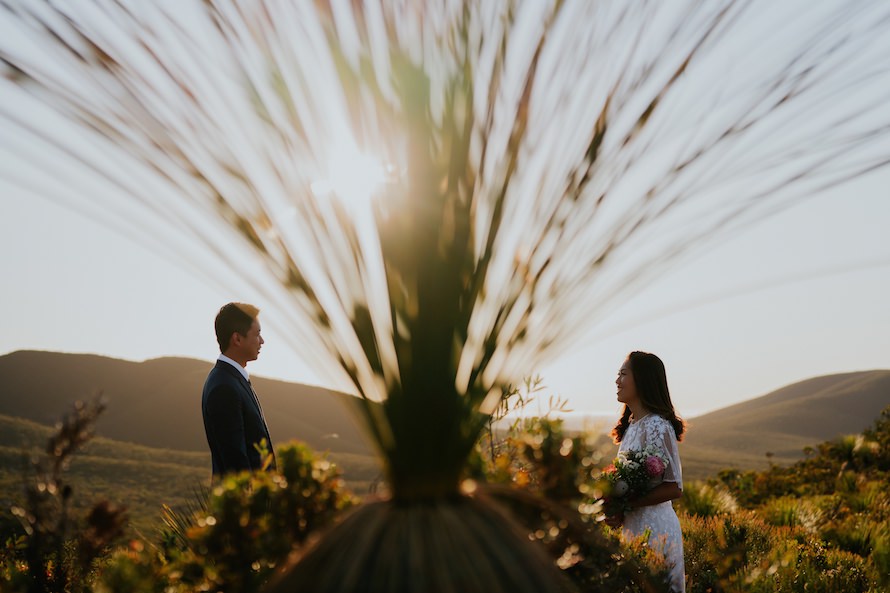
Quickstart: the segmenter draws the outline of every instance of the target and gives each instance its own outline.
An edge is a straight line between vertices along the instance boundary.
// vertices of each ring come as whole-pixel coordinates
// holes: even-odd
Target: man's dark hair
[[[228,348],[233,334],[237,332],[241,335],[246,335],[250,329],[253,322],[260,310],[253,305],[232,302],[225,305],[219,310],[215,320],[215,330],[218,344],[221,352],[225,352]]]

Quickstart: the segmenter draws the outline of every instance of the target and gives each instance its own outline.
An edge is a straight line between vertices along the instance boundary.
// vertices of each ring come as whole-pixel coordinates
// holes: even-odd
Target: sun
[[[349,206],[362,207],[370,204],[387,179],[387,170],[382,160],[362,151],[356,145],[348,144],[332,150],[329,158],[327,175],[311,183],[311,191],[318,197],[336,197]]]

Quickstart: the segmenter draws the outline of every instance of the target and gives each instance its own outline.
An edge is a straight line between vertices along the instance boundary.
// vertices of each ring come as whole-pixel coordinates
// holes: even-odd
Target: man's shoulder
[[[215,365],[211,369],[208,374],[205,384],[205,391],[215,386],[224,384],[233,386],[240,384],[237,374],[237,370],[226,363],[218,360]]]
[[[209,405],[238,401],[243,399],[245,389],[235,376],[223,369],[215,367],[209,373],[202,390],[202,404],[205,408]]]

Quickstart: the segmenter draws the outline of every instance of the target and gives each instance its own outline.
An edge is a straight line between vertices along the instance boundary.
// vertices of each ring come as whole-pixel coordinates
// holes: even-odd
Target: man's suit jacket
[[[271,438],[258,401],[250,384],[240,371],[227,362],[219,360],[209,374],[204,386],[202,398],[202,411],[206,435],[212,458],[212,472],[214,476],[244,470],[256,471],[262,468],[262,457],[255,447],[262,439],[266,439],[267,449],[272,450]]]

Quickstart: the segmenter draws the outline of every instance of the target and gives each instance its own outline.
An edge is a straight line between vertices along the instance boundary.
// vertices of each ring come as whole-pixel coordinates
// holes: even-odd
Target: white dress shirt
[[[250,380],[248,371],[242,366],[237,362],[223,354],[219,354],[218,360],[225,362],[235,367],[249,383]]]

